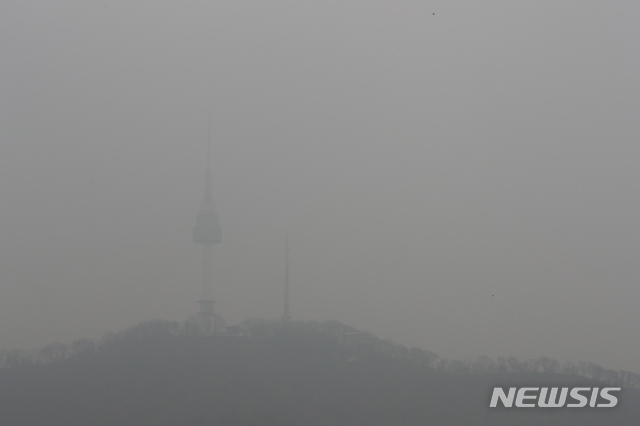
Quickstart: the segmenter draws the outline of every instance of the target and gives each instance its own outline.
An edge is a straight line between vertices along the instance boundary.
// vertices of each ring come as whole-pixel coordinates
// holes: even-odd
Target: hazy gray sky
[[[196,311],[200,285],[200,250],[190,239],[203,188],[208,114],[212,115],[214,192],[224,239],[215,249],[215,295],[217,309],[231,324],[250,316],[276,318],[281,315],[285,231],[289,232],[291,250],[292,314],[295,319],[335,319],[408,345],[424,347],[447,357],[508,355],[594,361],[609,367],[640,371],[640,8],[639,1],[281,1],[5,1],[0,2],[0,348],[33,347],[118,330],[141,321],[159,318],[183,320]]]

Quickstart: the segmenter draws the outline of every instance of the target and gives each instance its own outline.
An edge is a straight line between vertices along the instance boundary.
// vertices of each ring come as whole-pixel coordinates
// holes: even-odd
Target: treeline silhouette
[[[416,347],[408,348],[389,339],[381,339],[372,334],[335,321],[281,321],[251,318],[228,328],[217,336],[242,337],[253,339],[295,340],[314,347],[334,359],[348,362],[361,361],[390,361],[422,370],[460,375],[503,374],[546,374],[579,376],[612,386],[640,389],[640,374],[627,371],[607,369],[593,362],[561,362],[547,357],[543,357],[522,361],[512,356],[493,359],[483,355],[474,359],[452,359],[440,358],[436,353]],[[160,320],[141,323],[120,332],[106,334],[99,340],[83,338],[69,344],[53,343],[39,349],[29,350],[16,349],[0,351],[0,369],[13,370],[43,365],[78,362],[97,357],[112,357],[137,344],[160,338],[177,337],[202,337],[202,329],[194,319],[182,323]]]
[[[0,425],[21,426],[350,426],[427,425],[484,426],[564,426],[637,425],[640,417],[640,391],[628,388],[621,392],[619,405],[615,409],[499,410],[487,408],[493,387],[529,386],[600,387],[607,374],[626,387],[637,383],[631,374],[617,372],[615,376],[591,363],[563,364],[544,358],[522,362],[514,358],[459,360],[442,359],[429,350],[406,347],[335,321],[270,321],[262,319],[250,319],[226,328],[213,336],[204,336],[197,320],[184,322],[152,321],[139,324],[117,333],[109,333],[97,340],[81,339],[68,345],[55,343],[33,351],[9,350],[0,355]]]

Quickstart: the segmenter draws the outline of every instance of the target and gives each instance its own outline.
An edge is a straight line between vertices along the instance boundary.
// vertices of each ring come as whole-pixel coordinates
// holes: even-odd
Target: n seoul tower
[[[202,245],[202,283],[201,296],[199,302],[200,308],[198,316],[200,317],[204,333],[209,336],[215,332],[214,306],[214,300],[212,299],[213,259],[213,245],[221,242],[221,228],[219,224],[219,219],[213,202],[211,164],[211,130],[209,125],[208,137],[207,166],[205,178],[205,182],[204,197],[198,213],[195,226],[193,229],[193,241],[198,244]]]

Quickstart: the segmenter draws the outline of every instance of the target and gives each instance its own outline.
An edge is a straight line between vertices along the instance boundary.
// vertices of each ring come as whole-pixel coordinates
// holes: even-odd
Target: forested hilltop
[[[590,363],[560,363],[547,357],[520,362],[514,357],[493,360],[483,356],[473,360],[446,360],[427,350],[402,346],[334,321],[321,322],[303,321],[283,322],[251,319],[214,336],[203,336],[195,324],[160,321],[141,323],[122,332],[108,334],[98,341],[81,339],[69,345],[55,344],[30,352],[18,350],[4,351],[0,358],[0,424],[16,426],[29,425],[141,425],[167,426],[358,425],[637,425],[640,418],[640,402],[639,377],[633,373],[609,370]],[[611,410],[591,408],[547,410],[487,409],[491,391],[495,385],[579,386],[602,386],[606,384],[622,386],[619,406]]]

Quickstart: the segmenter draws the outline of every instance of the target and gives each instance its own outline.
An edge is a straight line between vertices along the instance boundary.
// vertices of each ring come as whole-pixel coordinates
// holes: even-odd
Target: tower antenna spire
[[[207,173],[210,174],[211,172],[211,114],[209,111],[208,128],[207,149]]]
[[[282,319],[285,322],[290,320],[291,318],[289,304],[289,285],[290,287],[289,278],[289,253],[288,232],[286,233],[285,252],[285,271],[284,294],[284,311]]]

